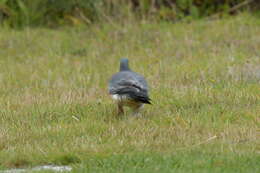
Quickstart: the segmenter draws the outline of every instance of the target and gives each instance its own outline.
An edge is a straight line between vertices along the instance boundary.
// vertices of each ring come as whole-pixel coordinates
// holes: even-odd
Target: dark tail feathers
[[[122,88],[117,91],[116,94],[123,95],[124,95],[124,94],[129,96],[131,98],[136,101],[141,102],[145,104],[151,104],[150,100],[151,102],[151,100],[148,96],[146,92],[142,92],[140,91],[138,92],[135,88],[127,87],[126,88]]]

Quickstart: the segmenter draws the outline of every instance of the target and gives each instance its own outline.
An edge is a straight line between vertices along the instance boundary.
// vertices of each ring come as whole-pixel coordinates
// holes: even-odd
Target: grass
[[[65,28],[54,30],[43,28],[19,30],[0,29],[0,164],[0,168],[25,167],[47,164],[68,164],[73,166],[73,172],[213,172],[258,172],[260,168],[259,143],[260,87],[260,19],[246,14],[235,17],[212,21],[201,20],[188,23],[170,23],[136,22],[128,21],[124,23],[102,24],[89,27]],[[132,69],[146,76],[151,89],[152,106],[145,106],[142,118],[136,118],[126,115],[119,120],[114,114],[116,108],[107,93],[107,82],[111,75],[117,71],[120,57],[129,57]]]

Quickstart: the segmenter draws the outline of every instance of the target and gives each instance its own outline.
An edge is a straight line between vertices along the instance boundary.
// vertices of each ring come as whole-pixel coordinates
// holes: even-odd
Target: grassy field
[[[54,30],[43,28],[35,28],[19,30],[0,29],[0,169],[50,164],[73,165],[73,172],[138,172],[142,173],[161,172],[200,172],[235,172],[260,172],[260,152],[259,128],[260,122],[260,19],[246,14],[235,17],[212,21],[201,20],[188,23],[175,23],[134,22],[130,20],[120,24],[116,22],[88,27],[62,28]],[[124,117],[118,118],[115,115],[116,106],[107,93],[107,83],[112,74],[118,71],[120,57],[129,57],[132,69],[146,76],[151,89],[152,106],[146,105],[143,110],[143,116],[139,118],[131,117],[128,112]]]

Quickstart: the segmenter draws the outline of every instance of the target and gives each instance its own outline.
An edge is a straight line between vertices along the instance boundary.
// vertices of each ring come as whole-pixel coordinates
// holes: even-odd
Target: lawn
[[[73,172],[138,172],[142,173],[161,172],[179,172],[183,173],[194,172],[204,173],[213,172],[248,172],[252,173],[260,171],[260,141],[259,137],[260,111],[260,19],[245,13],[234,17],[227,17],[217,20],[202,20],[174,23],[145,21],[137,22],[128,19],[122,23],[110,21],[112,23],[95,24],[91,26],[65,27],[55,29],[41,28],[26,28],[22,30],[0,29],[0,169],[19,167],[28,167],[48,164],[69,165],[73,166]],[[128,57],[133,70],[146,76],[151,91],[152,105],[146,105],[142,111],[143,117],[132,117],[129,110],[123,118],[115,116],[116,106],[107,93],[107,83],[112,74],[118,71],[119,61],[123,57]]]

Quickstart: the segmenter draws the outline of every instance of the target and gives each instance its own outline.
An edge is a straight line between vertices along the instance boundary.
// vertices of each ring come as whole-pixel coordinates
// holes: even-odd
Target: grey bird
[[[120,71],[117,73],[113,75],[109,82],[109,88],[108,86],[109,93],[112,97],[117,103],[118,107],[118,114],[124,114],[124,110],[123,107],[125,106],[129,107],[133,109],[134,115],[138,115],[139,113],[140,108],[145,104],[151,104],[151,100],[148,95],[148,86],[146,81],[144,77],[141,75],[137,73],[132,71],[129,67],[127,58],[122,58],[120,62]]]

